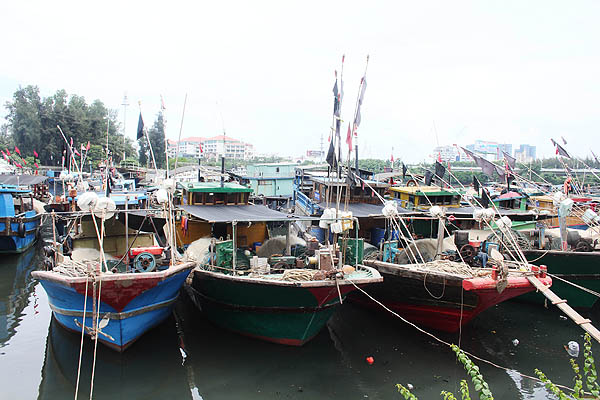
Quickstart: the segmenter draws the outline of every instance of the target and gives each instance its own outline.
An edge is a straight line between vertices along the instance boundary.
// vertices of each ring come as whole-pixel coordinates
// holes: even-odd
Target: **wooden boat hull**
[[[97,289],[101,293],[100,304],[100,318],[109,317],[109,323],[101,331],[105,333],[98,336],[98,340],[114,350],[123,351],[144,333],[161,322],[171,313],[173,305],[184,282],[194,264],[186,263],[159,272],[116,274],[106,274],[101,276]],[[69,330],[81,332],[81,322],[84,312],[86,285],[86,278],[82,277],[72,278],[49,271],[34,271],[31,276],[40,281],[48,296],[50,306],[57,322]],[[91,280],[87,288],[87,304],[85,304],[85,327],[92,327],[92,310],[93,290]]]
[[[339,279],[339,293],[334,281],[276,282],[265,279],[256,279],[232,276],[208,271],[197,268],[193,273],[193,278],[188,291],[193,301],[213,323],[226,329],[248,336],[267,341],[286,345],[301,346],[317,335],[325,325],[342,299],[356,287],[349,282]],[[358,285],[381,281],[380,275],[373,271],[375,275],[367,279],[355,279],[354,282]]]
[[[528,260],[535,265],[545,265],[548,269],[548,273],[556,276],[597,292],[600,292],[600,252],[565,252],[558,250],[524,250],[523,252]],[[573,286],[558,279],[554,279],[552,289],[561,298],[566,299],[569,305],[576,308],[591,308],[597,302],[598,297]],[[517,299],[520,300],[543,304],[545,298],[542,296],[523,295]]]
[[[27,211],[23,217],[0,217],[0,253],[22,253],[35,244],[39,235],[38,233],[40,228],[41,214],[38,214],[34,211]],[[19,229],[23,225],[20,233]]]
[[[378,269],[384,279],[383,283],[372,286],[368,292],[374,298],[409,321],[421,326],[448,332],[456,332],[475,317],[488,308],[509,299],[534,290],[533,285],[524,277],[509,277],[507,286],[500,294],[496,287],[497,281],[489,277],[464,278],[449,274],[416,271],[413,267],[377,262],[378,266],[372,262],[365,261],[366,264]],[[382,310],[381,306],[375,303],[363,294],[353,293],[349,298],[354,302],[370,307]],[[552,281],[549,277],[540,278],[547,286],[551,285]]]

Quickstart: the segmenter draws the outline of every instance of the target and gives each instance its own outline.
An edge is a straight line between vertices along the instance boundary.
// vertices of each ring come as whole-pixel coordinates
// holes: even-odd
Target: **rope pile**
[[[63,260],[65,261],[53,268],[53,271],[60,274],[71,277],[78,277],[93,276],[97,263],[92,262],[88,262],[82,263],[71,260]]]
[[[470,267],[468,264],[460,262],[456,262],[448,260],[443,260],[435,260],[423,263],[413,264],[416,267],[420,269],[430,270],[431,271],[444,272],[467,277],[471,277],[480,276],[477,271]]]

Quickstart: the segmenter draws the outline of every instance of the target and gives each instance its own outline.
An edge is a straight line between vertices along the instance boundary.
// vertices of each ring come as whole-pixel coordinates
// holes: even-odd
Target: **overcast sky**
[[[346,54],[344,76],[346,97],[342,109],[342,119],[350,121],[367,53],[370,57],[359,137],[360,157],[390,158],[392,146],[395,157],[411,162],[428,159],[437,143],[466,145],[477,139],[538,145],[538,155],[553,156],[550,137],[567,139],[567,149],[581,158],[590,155],[590,149],[599,154],[598,132],[600,124],[600,1],[389,1],[299,1],[212,1],[208,2],[150,1],[21,1],[0,2],[0,28],[3,56],[0,65],[0,100],[3,105],[20,85],[38,85],[44,97],[60,89],[86,97],[88,103],[97,98],[123,115],[123,95],[128,94],[126,134],[134,138],[140,101],[144,118],[149,126],[159,109],[161,93],[167,108],[167,137],[178,138],[184,97],[188,98],[182,136],[213,136],[225,129],[228,135],[254,144],[257,152],[297,156],[309,149],[319,149],[322,135],[326,146],[331,123],[334,70],[340,69],[341,55]]]

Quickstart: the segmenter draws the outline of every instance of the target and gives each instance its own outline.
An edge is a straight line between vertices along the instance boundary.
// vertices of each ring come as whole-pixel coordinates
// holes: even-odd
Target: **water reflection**
[[[129,349],[121,354],[103,346],[98,346],[97,351],[94,390],[94,399],[144,399],[157,398],[192,399],[186,378],[178,343],[178,339],[173,318],[169,319],[150,331]],[[52,318],[49,328],[38,399],[56,399],[73,398],[77,380],[78,363],[80,344],[80,336],[64,329]],[[80,398],[89,398],[93,357],[93,342],[86,337],[82,358],[80,384],[79,388]]]
[[[25,308],[29,303],[29,299],[33,291],[35,283],[30,277],[30,273],[35,267],[33,260],[36,253],[35,247],[32,247],[24,253],[19,255],[2,255],[3,260],[0,269],[0,348],[4,347],[9,340],[14,336],[19,325],[23,317]]]

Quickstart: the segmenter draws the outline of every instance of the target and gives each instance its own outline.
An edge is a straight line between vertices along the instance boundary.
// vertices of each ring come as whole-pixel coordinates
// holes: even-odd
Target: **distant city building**
[[[183,139],[179,142],[168,140],[168,153],[170,157],[175,157],[179,148],[179,156],[183,157],[204,158],[217,158],[221,156],[231,159],[251,159],[254,155],[254,149],[252,144],[246,143],[228,136],[222,135],[208,138],[198,137],[191,137]]]
[[[433,156],[437,161],[438,157],[444,162],[449,162],[461,161],[461,155],[458,147],[453,145],[446,145],[444,146],[439,146],[434,148],[434,152]]]
[[[536,146],[525,144],[521,144],[519,148],[515,149],[514,156],[517,160],[519,162],[523,163],[527,163],[532,161],[536,159]]]
[[[476,140],[474,144],[470,144],[466,146],[466,149],[478,154],[491,161],[494,161],[503,159],[503,151],[510,155],[512,154],[512,144],[503,144],[495,142],[489,141],[480,140]]]

